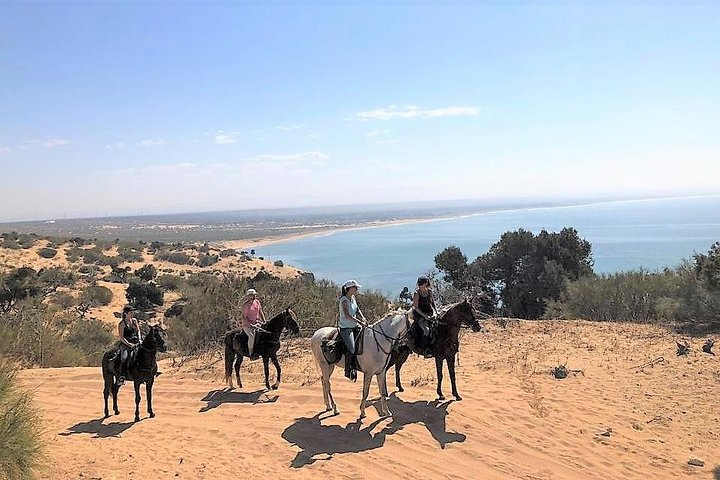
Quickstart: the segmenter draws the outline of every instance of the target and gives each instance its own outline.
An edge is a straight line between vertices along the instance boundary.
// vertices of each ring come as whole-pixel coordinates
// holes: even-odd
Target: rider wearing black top
[[[430,280],[426,277],[419,277],[417,281],[417,288],[413,297],[413,317],[422,330],[423,336],[421,344],[417,346],[423,350],[426,357],[432,356],[432,328],[437,312],[430,287]]]
[[[118,332],[120,339],[119,345],[120,361],[119,375],[116,383],[122,384],[128,375],[128,365],[131,352],[135,348],[141,343],[141,335],[138,321],[133,316],[133,309],[129,305],[123,308],[122,319],[118,325]]]

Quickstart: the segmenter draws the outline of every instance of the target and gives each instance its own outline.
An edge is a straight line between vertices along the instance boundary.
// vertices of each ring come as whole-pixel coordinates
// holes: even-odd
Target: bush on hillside
[[[33,407],[30,393],[19,388],[15,375],[14,367],[6,360],[0,360],[0,478],[15,479],[27,479],[34,478],[35,471],[41,459],[41,417],[38,411]]]
[[[225,249],[221,251],[220,252],[220,257],[223,258],[235,256],[239,255],[235,249]]]
[[[122,259],[124,262],[133,263],[143,262],[144,260],[141,249],[132,248],[124,247],[118,247],[118,257]]]
[[[192,259],[189,255],[183,252],[177,252],[161,251],[154,254],[154,259],[158,261],[166,261],[174,264],[183,265],[188,265]]]
[[[92,307],[105,306],[111,303],[113,296],[112,290],[107,287],[98,285],[90,285],[83,289],[80,299],[81,303],[89,305]]]
[[[164,293],[155,283],[138,280],[132,280],[129,285],[126,291],[126,297],[130,305],[139,310],[146,310],[151,308],[154,306],[161,306],[164,302]]]
[[[56,250],[52,248],[43,247],[45,248],[40,248],[37,252],[40,257],[48,259],[54,258],[57,254],[57,250]]]
[[[110,327],[101,321],[96,319],[81,318],[74,321],[69,327],[66,338],[67,343],[84,354],[85,362],[86,366],[100,366],[103,354],[111,345],[115,339]]]
[[[151,264],[147,264],[142,267],[138,269],[134,272],[135,276],[136,276],[142,280],[147,281],[151,281],[156,277],[157,273],[157,268]]]
[[[216,255],[211,255],[201,254],[198,259],[197,265],[203,268],[204,268],[212,265],[218,262],[220,258]]]
[[[274,266],[279,267],[284,267],[284,262],[281,260],[276,260],[273,264]]]

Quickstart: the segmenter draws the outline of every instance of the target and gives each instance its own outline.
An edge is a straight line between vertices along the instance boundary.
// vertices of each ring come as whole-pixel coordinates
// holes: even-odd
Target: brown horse
[[[443,366],[443,361],[447,362],[452,388],[452,393],[456,400],[462,400],[457,390],[455,372],[455,357],[459,349],[459,331],[462,326],[467,326],[476,332],[481,330],[481,326],[475,317],[472,306],[466,299],[461,302],[456,303],[443,308],[439,316],[435,343],[432,348],[433,355],[435,359],[437,375],[437,389],[438,399],[444,400],[445,398],[442,392]],[[395,364],[396,384],[399,392],[404,391],[400,377],[400,370],[411,352],[422,355],[423,352],[414,346],[411,338],[408,343],[400,346],[391,353],[388,368]]]
[[[265,377],[265,384],[267,389],[277,389],[281,379],[281,368],[277,357],[277,353],[280,347],[280,341],[281,333],[286,330],[295,335],[299,334],[299,328],[296,315],[291,309],[287,308],[261,326],[255,336],[254,355],[262,357]],[[227,333],[224,340],[225,348],[225,379],[230,389],[234,388],[232,377],[233,362],[238,385],[242,389],[240,370],[244,357],[248,357],[247,335],[241,328]],[[273,385],[269,385],[269,360],[275,365],[277,379]]]

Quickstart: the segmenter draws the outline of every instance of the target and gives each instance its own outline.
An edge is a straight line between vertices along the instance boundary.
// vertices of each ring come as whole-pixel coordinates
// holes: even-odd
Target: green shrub
[[[151,264],[147,264],[142,267],[138,269],[134,272],[135,276],[143,280],[147,281],[151,281],[156,277],[157,273],[157,268]]]
[[[178,276],[174,275],[165,274],[160,276],[156,278],[156,283],[166,290],[177,290],[181,284],[181,280]]]
[[[281,260],[277,260],[272,264],[277,267],[282,267],[284,266],[284,262]]]
[[[85,358],[85,364],[89,366],[99,366],[101,362],[103,353],[113,342],[115,338],[109,326],[99,320],[83,318],[75,321],[70,325],[66,339],[67,343],[76,349],[82,352]]]
[[[85,250],[80,248],[76,246],[71,246],[66,251],[66,257],[69,262],[73,263],[78,261],[80,257],[84,257]]]
[[[144,258],[142,254],[142,249],[131,248],[123,247],[118,248],[118,256],[125,262],[131,263],[135,263],[144,261]]]
[[[50,259],[55,257],[57,253],[57,250],[50,248],[45,247],[38,250],[38,255],[43,258]]]
[[[219,254],[221,258],[236,256],[238,255],[237,251],[234,249],[224,249]]]
[[[154,259],[160,261],[165,261],[176,264],[181,265],[185,265],[189,264],[192,259],[189,255],[183,252],[174,252],[162,251],[158,252],[154,255]]]
[[[15,479],[30,479],[35,477],[35,472],[41,459],[41,418],[39,412],[33,407],[30,393],[19,388],[15,375],[15,369],[6,361],[0,359],[0,478]]]
[[[146,282],[139,280],[132,280],[129,285],[126,291],[126,297],[129,303],[135,308],[141,310],[151,309],[153,305],[160,306],[164,304],[164,292],[155,284],[151,282]]]
[[[198,262],[197,262],[200,267],[204,268],[212,265],[218,262],[220,258],[216,255],[211,255],[201,254],[199,257]]]
[[[89,304],[90,306],[95,307],[108,305],[111,303],[113,296],[112,290],[107,287],[99,285],[91,285],[83,289],[80,299],[81,303]]]

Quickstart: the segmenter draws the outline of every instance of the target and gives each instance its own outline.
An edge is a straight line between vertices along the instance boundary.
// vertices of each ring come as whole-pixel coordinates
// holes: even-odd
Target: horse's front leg
[[[103,391],[104,403],[104,418],[109,418],[108,399],[111,394],[114,382],[111,377],[109,380],[106,376],[104,379],[104,387]]]
[[[262,359],[263,361],[263,367],[265,378],[265,385],[267,390],[270,390],[269,379],[269,358],[267,355],[263,355]]]
[[[442,392],[442,384],[443,374],[442,370],[443,364],[443,356],[438,356],[434,358],[436,363],[437,383],[437,392],[439,400],[444,400],[445,398]]]
[[[381,411],[382,415],[387,417],[392,416],[392,414],[389,409],[387,400],[388,396],[386,376],[387,370],[383,369],[381,372],[376,375],[378,386],[380,393],[380,397]]]
[[[366,414],[365,415],[366,401],[369,393],[369,389],[372,378],[372,374],[367,373],[363,372],[363,393],[361,402],[360,407],[360,419],[365,418]]]
[[[409,351],[403,350],[397,354],[395,365],[395,379],[396,387],[399,392],[404,392],[404,388],[402,387],[401,380],[400,372],[402,367],[407,359],[409,355]]]
[[[448,365],[448,367],[451,383],[452,393],[456,400],[460,401],[462,399],[457,390],[456,384],[455,365],[455,354],[451,354],[446,360]]]
[[[274,365],[276,369],[276,381],[271,387],[272,389],[276,389],[278,388],[281,381],[281,367],[275,353],[273,353],[270,358]]]
[[[150,419],[155,417],[152,406],[152,390],[154,381],[153,377],[146,382],[147,409]]]
[[[242,364],[243,360],[243,356],[242,354],[238,354],[235,361],[234,367],[237,381],[238,385],[238,388],[243,388],[243,386],[240,375],[240,368]]]
[[[120,413],[119,409],[118,408],[118,403],[117,398],[120,387],[121,386],[113,381],[112,392],[112,398],[114,415],[119,415]]]
[[[139,405],[141,398],[140,391],[141,383],[135,379],[134,383],[135,399],[135,407],[136,405],[135,413],[135,422],[138,422],[140,420],[139,409]]]

